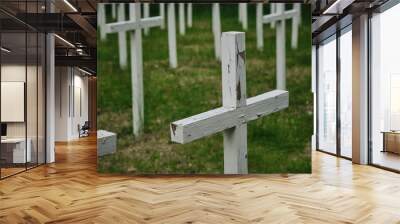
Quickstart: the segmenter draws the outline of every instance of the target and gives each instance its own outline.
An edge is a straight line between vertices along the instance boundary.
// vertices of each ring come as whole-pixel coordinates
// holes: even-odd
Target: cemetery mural
[[[162,3],[157,4],[141,3],[100,3],[98,7],[98,36],[97,40],[98,58],[98,171],[102,173],[135,174],[237,174],[260,173],[311,173],[311,139],[313,127],[313,99],[311,91],[311,10],[309,5],[297,3],[292,4],[278,3],[267,4],[259,3],[222,4]]]

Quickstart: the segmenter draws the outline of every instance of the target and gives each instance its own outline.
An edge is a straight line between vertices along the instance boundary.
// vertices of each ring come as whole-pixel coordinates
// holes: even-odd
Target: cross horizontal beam
[[[106,33],[113,33],[130,31],[141,28],[161,26],[163,20],[161,16],[156,16],[158,17],[154,17],[144,18],[139,21],[124,21],[106,24],[104,28]]]
[[[248,122],[283,109],[288,107],[289,101],[289,95],[287,91],[281,90],[274,90],[269,92],[253,97],[247,99],[246,106],[238,108],[232,108],[222,107],[209,111],[184,119],[171,123],[171,138],[173,142],[184,144],[215,133],[220,132],[229,128],[234,127],[239,124]]]
[[[275,13],[263,16],[262,20],[264,24],[265,23],[269,23],[277,21],[282,20],[293,18],[299,13],[299,11],[295,9],[291,9],[291,10],[286,11],[282,13]]]

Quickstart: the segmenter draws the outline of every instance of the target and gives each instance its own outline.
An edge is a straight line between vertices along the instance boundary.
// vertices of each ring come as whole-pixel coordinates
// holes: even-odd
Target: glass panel
[[[341,155],[350,158],[352,157],[352,36],[351,27],[348,28],[351,30],[345,30],[340,39],[340,107],[341,135]]]
[[[45,56],[46,58],[45,49],[45,34],[39,34],[39,42],[38,49],[39,53],[38,55],[39,59],[38,68],[38,164],[42,164],[45,163],[45,68]]]
[[[3,48],[8,50],[1,50],[2,58],[1,65],[1,107],[2,137],[1,144],[2,178],[25,170],[26,162],[31,160],[30,151],[26,149],[26,134],[25,105],[26,83],[27,66],[26,65],[26,33],[1,33],[1,43]]]
[[[372,127],[372,163],[393,169],[400,170],[400,113],[399,109],[400,87],[400,64],[398,58],[398,52],[400,52],[400,45],[397,43],[400,38],[400,34],[397,29],[392,28],[397,27],[400,20],[400,3],[392,8],[380,14],[374,15],[371,20],[372,32],[372,50],[371,105],[372,111],[371,115]]]
[[[38,69],[37,65],[38,63],[38,48],[37,50],[38,42],[38,36],[36,32],[32,32],[27,34],[28,42],[28,53],[27,76],[27,83],[26,81],[27,89],[27,93],[26,97],[27,109],[26,107],[27,113],[27,150],[31,151],[30,156],[31,157],[27,164],[28,168],[33,167],[37,165],[37,160],[38,156],[37,149],[38,149],[37,138],[38,127],[37,122],[37,109],[38,87],[37,89]]]
[[[321,150],[332,153],[336,153],[336,40],[334,35],[327,42],[320,45],[318,49],[318,122],[318,148]]]

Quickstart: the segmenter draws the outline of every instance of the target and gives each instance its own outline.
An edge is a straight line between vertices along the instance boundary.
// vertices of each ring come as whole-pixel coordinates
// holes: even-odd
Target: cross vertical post
[[[168,3],[168,29],[168,36],[169,56],[169,63],[171,68],[175,68],[178,66],[177,57],[176,38],[176,33],[175,14],[175,8],[174,3]]]
[[[222,67],[222,82],[223,104],[223,108],[236,109],[246,106],[246,84],[245,75],[246,71],[245,64],[245,34],[241,32],[225,32],[222,36],[222,55],[221,59]],[[224,173],[229,174],[233,174],[238,173],[243,174],[247,174],[247,122],[237,124],[237,125],[224,131]]]
[[[286,39],[285,34],[285,19],[282,19],[277,21],[276,28],[276,61],[277,83],[277,89],[284,90],[286,89],[286,58],[285,53],[286,49],[285,42]],[[283,14],[285,6],[285,4],[283,3],[277,3],[276,8],[277,15],[278,14]]]
[[[293,17],[292,21],[291,44],[292,49],[297,49],[298,43],[298,35],[300,22],[301,14],[301,3],[294,3],[293,8],[297,13],[297,15]]]
[[[127,45],[126,32],[124,31],[120,31],[122,32],[118,32],[118,36],[119,62],[121,68],[124,69],[126,68],[127,64]],[[118,6],[118,13],[117,18],[118,16],[118,22],[122,22],[125,21],[125,4],[123,3],[119,3]]]
[[[98,12],[98,19],[99,25],[98,25],[100,29],[100,36],[101,40],[105,40],[106,38],[106,33],[104,29],[104,26],[106,22],[105,4],[103,3],[101,3],[97,6],[99,7]]]
[[[192,26],[192,11],[193,13],[192,5],[193,5],[192,3],[188,3],[187,6],[187,24],[190,29]]]
[[[242,21],[242,19],[243,15],[242,17],[241,3],[239,3],[238,6],[238,20],[240,24]]]
[[[247,3],[239,3],[240,16],[239,16],[242,23],[242,26],[244,30],[247,30],[248,26],[247,9]]]
[[[150,15],[150,7],[149,3],[143,3],[143,18],[148,18]],[[150,28],[146,27],[144,29],[144,34],[146,37],[149,33],[149,29]]]
[[[257,3],[256,10],[256,26],[257,44],[257,49],[261,51],[263,50],[263,24],[262,20],[263,12],[263,4],[261,3]]]
[[[135,137],[138,137],[143,131],[144,120],[143,87],[143,77],[142,40],[141,29],[135,29],[131,34],[131,70],[132,92],[132,97],[133,127],[133,132]],[[140,21],[141,17],[140,8],[140,3],[130,3],[130,19],[134,21]]]
[[[165,7],[164,3],[160,3],[159,6],[159,13],[161,17],[163,20],[161,26],[162,31],[164,28],[165,30]]]
[[[112,17],[114,20],[116,17],[116,3],[112,3],[111,5],[111,9]]]
[[[270,3],[270,14],[275,14],[276,12],[276,4],[274,3]],[[274,21],[270,23],[271,27],[271,28],[275,28],[275,21]]]
[[[185,35],[185,10],[184,12],[185,8],[185,4],[183,3],[179,3],[179,31],[180,35]]]
[[[215,55],[216,59],[220,59],[221,51],[221,29],[220,14],[220,10],[219,3],[213,3],[212,6],[212,29],[214,37],[214,47]]]

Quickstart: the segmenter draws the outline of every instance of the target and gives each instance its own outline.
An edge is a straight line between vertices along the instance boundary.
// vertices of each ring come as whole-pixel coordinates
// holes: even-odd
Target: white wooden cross
[[[245,48],[245,33],[241,32],[224,32],[222,35],[222,90],[223,106],[188,118],[171,123],[170,128],[172,141],[183,144],[193,141],[218,132],[224,132],[224,174],[244,174],[248,173],[247,160],[247,123],[252,120],[262,117],[288,107],[289,95],[287,91],[281,90],[275,90],[253,97],[247,99],[246,94]]]
[[[263,23],[271,23],[271,28],[275,28],[275,23],[282,18],[276,17],[283,13],[284,15],[284,19],[292,19],[291,45],[292,49],[296,49],[298,44],[298,33],[299,27],[301,20],[301,3],[293,3],[293,9],[287,11],[286,12],[283,5],[283,11],[279,11],[282,3],[271,3],[270,6],[271,14],[263,16],[263,6],[262,2],[257,4],[256,18],[257,48],[262,51],[263,49]],[[269,20],[265,20],[265,18],[269,18]]]
[[[106,24],[105,27],[107,33],[131,32],[130,38],[131,44],[131,68],[132,90],[132,98],[133,128],[133,132],[136,137],[142,133],[143,129],[144,120],[143,87],[143,74],[142,43],[142,39],[141,30],[146,27],[160,26],[162,22],[162,18],[160,16],[156,17],[152,17],[141,19],[140,12],[140,3],[130,3],[130,20],[128,21],[118,22]]]
[[[164,3],[160,3],[159,6],[159,15],[163,20],[160,27],[161,27],[162,30],[165,29],[165,8]],[[150,3],[143,3],[143,18],[149,18],[150,16]],[[150,32],[149,27],[145,27],[147,28],[144,28],[144,33],[146,37],[149,33]]]
[[[261,21],[260,18],[260,10],[262,13],[262,9],[257,8],[257,17],[258,15],[257,22],[257,46],[260,51],[263,47],[263,36],[262,25],[259,23],[265,24],[273,22],[276,22],[276,71],[277,89],[286,90],[286,51],[285,42],[286,38],[285,31],[285,19],[292,19],[298,16],[299,12],[296,8],[291,10],[285,11],[285,3],[276,3],[276,13],[263,16]]]

